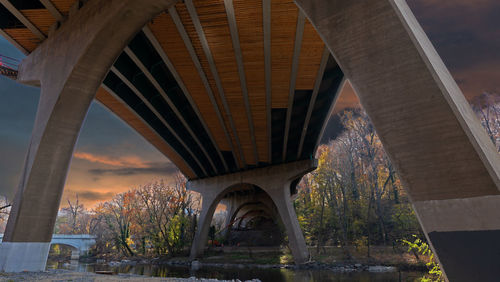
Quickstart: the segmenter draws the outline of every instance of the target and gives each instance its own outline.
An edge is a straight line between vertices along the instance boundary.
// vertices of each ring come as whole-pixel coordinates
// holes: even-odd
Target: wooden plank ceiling
[[[291,0],[185,0],[154,18],[130,43],[117,60],[95,98],[131,126],[173,162],[190,179],[201,178],[308,158],[312,157],[343,78],[342,72],[332,57],[325,50],[325,46],[313,27]],[[47,36],[58,15],[37,0],[2,0],[10,3],[0,5],[0,27],[2,35],[26,53],[33,51]],[[74,0],[50,0],[51,4],[62,17],[67,18]]]

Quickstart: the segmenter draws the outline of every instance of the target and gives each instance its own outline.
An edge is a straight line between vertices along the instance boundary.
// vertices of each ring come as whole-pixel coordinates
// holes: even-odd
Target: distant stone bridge
[[[89,251],[90,247],[96,243],[96,237],[92,235],[84,234],[69,235],[63,234],[53,234],[52,239],[50,245],[56,244],[60,245],[64,245],[70,247],[72,251],[71,260],[77,260],[81,254],[85,254]],[[3,234],[0,234],[0,244],[3,239]]]

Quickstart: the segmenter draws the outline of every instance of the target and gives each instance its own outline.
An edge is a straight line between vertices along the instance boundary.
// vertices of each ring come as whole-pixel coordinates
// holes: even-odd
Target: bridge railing
[[[74,239],[89,240],[98,238],[94,235],[86,234],[53,234],[52,239],[52,240],[59,239],[57,240],[64,239]],[[0,234],[0,243],[3,238],[4,234]]]
[[[18,66],[20,62],[19,60],[11,57],[0,54],[0,75],[2,75],[8,77],[12,79],[16,79],[17,78],[18,70]]]

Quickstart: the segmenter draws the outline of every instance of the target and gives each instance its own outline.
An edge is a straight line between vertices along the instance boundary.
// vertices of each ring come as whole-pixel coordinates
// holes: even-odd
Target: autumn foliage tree
[[[313,172],[305,176],[299,185],[298,196],[295,202],[298,217],[308,243],[317,246],[318,252],[324,244],[341,245],[349,256],[348,246],[362,246],[366,248],[366,255],[370,256],[370,245],[394,245],[404,239],[411,240],[413,234],[417,234],[419,238],[424,238],[408,197],[396,172],[385,152],[379,138],[367,115],[363,110],[347,110],[339,114],[344,131],[328,144],[322,145],[317,149],[318,168]],[[483,93],[471,101],[472,107],[491,140],[500,153],[500,95],[493,93]]]
[[[186,180],[179,172],[175,177],[172,185],[162,180],[149,183],[115,196],[110,200],[102,203],[90,211],[84,208],[77,196],[75,202],[68,201],[68,207],[62,209],[55,228],[58,233],[71,234],[94,234],[97,238],[94,251],[100,255],[123,256],[150,255],[155,256],[174,255],[183,251],[192,241],[195,221],[196,207],[193,194],[187,191],[185,186]]]
[[[319,164],[317,170],[305,177],[299,185],[299,194],[295,203],[300,222],[310,244],[315,244],[320,252],[322,244],[341,245],[349,257],[349,250],[346,246],[356,245],[366,247],[366,254],[370,257],[370,245],[392,245],[399,239],[421,232],[417,221],[399,178],[386,155],[379,139],[365,112],[361,110],[350,110],[341,114],[341,119],[344,129],[343,133],[330,143],[319,147],[317,154]]]

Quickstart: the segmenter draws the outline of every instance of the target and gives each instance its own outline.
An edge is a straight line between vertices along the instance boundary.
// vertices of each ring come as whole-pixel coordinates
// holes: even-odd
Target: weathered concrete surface
[[[242,194],[237,192],[228,194],[223,200],[230,200],[232,208],[226,211],[226,221],[224,224],[224,228],[221,233],[226,239],[228,245],[235,245],[237,244],[251,246],[277,246],[281,244],[283,238],[281,230],[285,230],[273,201],[268,194],[260,189],[256,188]]]
[[[492,281],[500,277],[500,267],[493,268],[478,261],[466,265],[459,262],[459,252],[449,256],[440,246],[443,236],[430,236],[436,231],[456,232],[467,231],[479,231],[467,243],[480,249],[486,247],[497,251],[488,252],[488,260],[500,262],[500,240],[493,240],[488,231],[500,230],[498,223],[500,212],[500,158],[460,90],[404,0],[384,0],[376,1],[354,0],[294,0],[316,28],[351,83],[375,127],[388,154],[409,193],[422,226],[450,281]],[[457,238],[455,246],[456,251],[464,249]]]
[[[224,227],[227,227],[221,232],[224,237],[230,233],[231,225],[238,225],[242,214],[256,209],[263,209],[271,216],[279,220],[279,216],[277,213],[276,208],[271,198],[264,192],[260,193],[251,193],[243,195],[236,194],[234,195],[228,195],[219,202],[226,206],[226,217],[224,221]]]
[[[49,249],[51,244],[52,245],[56,244],[68,246],[71,248],[72,252],[71,260],[78,260],[80,255],[87,253],[90,249],[96,242],[96,237],[92,235],[84,234],[71,235],[61,234],[54,234],[49,245]],[[4,234],[0,234],[0,253],[3,252],[7,253],[13,251],[14,251],[24,244],[25,246],[29,246],[33,243],[12,243],[8,244],[3,247],[1,246],[3,245],[1,241],[3,238]],[[35,258],[37,254],[32,252],[27,252],[27,256],[34,255]],[[33,258],[28,257],[27,260],[33,260]]]
[[[294,208],[291,201],[290,186],[293,181],[316,168],[317,164],[316,160],[301,161],[251,170],[209,178],[191,181],[188,182],[188,189],[201,193],[202,197],[202,210],[198,222],[198,226],[192,246],[190,258],[193,259],[202,255],[207,239],[209,227],[215,210],[219,202],[227,193],[232,191],[242,184],[249,184],[257,186],[266,192],[272,200],[275,206],[288,235],[290,248],[296,264],[300,264],[305,262],[309,259],[309,255],[302,232],[299,225]]]
[[[46,263],[50,247],[50,243],[24,242],[3,242],[0,246],[0,267],[1,271],[10,272],[17,272],[35,270],[45,270]]]
[[[10,215],[3,241],[13,243],[46,243],[50,242],[68,168],[79,132],[89,106],[111,65],[132,37],[152,18],[175,3],[175,0],[147,0],[143,1],[123,0],[90,0],[78,11],[74,13],[68,20],[19,65],[18,82],[41,86],[41,94],[33,131],[21,179]],[[0,270],[23,258],[21,252],[11,252],[9,256],[3,256],[0,260]],[[45,269],[45,262],[38,264],[32,264],[26,269],[9,268],[8,271],[25,270],[36,271]],[[32,254],[34,257],[46,258],[46,254]],[[48,249],[38,251],[48,252]]]

